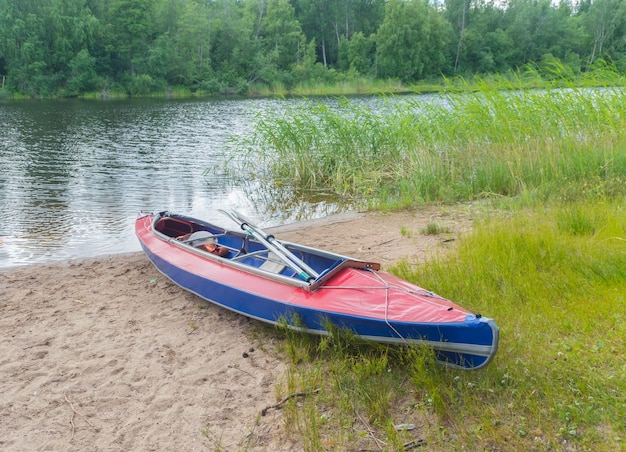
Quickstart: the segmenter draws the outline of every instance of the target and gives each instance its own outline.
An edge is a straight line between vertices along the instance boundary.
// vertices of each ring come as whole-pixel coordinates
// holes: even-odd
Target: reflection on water
[[[275,101],[132,100],[93,101],[73,100],[0,102],[0,206],[4,214],[0,227],[0,267],[4,267],[71,258],[139,250],[133,231],[134,219],[139,211],[172,210],[208,219],[220,219],[215,209],[226,207],[238,208],[260,221],[253,205],[240,188],[234,187],[218,172],[209,178],[203,175],[206,169],[223,161],[223,145],[231,134],[248,133],[250,122],[256,113],[278,105]]]

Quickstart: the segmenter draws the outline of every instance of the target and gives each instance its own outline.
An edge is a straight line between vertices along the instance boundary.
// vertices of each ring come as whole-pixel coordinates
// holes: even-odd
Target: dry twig
[[[74,418],[76,414],[77,414],[83,418],[89,425],[97,431],[99,431],[99,429],[92,423],[89,420],[86,416],[75,409],[71,401],[68,399],[67,394],[64,394],[65,401],[68,403],[72,411],[72,415],[70,419],[70,424],[72,428],[72,435],[70,439],[70,442],[73,438],[75,429]]]
[[[377,438],[374,433],[375,433],[374,429],[370,426],[370,424],[363,419],[359,412],[355,409],[354,411],[361,422],[365,427],[367,431],[367,436],[368,436],[379,446],[380,450],[384,450],[387,445],[385,442]]]

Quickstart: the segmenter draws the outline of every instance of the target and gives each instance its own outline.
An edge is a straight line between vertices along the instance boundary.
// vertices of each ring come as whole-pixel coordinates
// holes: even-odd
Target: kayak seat
[[[208,231],[200,230],[179,238],[182,242],[200,250],[223,257],[229,257],[232,251],[230,247],[218,244],[217,236]]]
[[[200,230],[195,232],[184,238],[183,242],[192,246],[197,247],[201,245],[205,245],[211,243],[217,243],[217,238],[211,232],[207,231]]]
[[[286,266],[282,260],[273,252],[268,252],[267,258],[263,264],[259,267],[260,269],[271,273],[280,274],[285,270]]]

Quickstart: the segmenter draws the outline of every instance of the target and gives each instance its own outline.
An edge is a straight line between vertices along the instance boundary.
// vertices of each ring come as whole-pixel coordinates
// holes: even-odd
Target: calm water
[[[126,99],[104,101],[96,100],[0,101],[0,208],[4,215],[0,225],[0,268],[140,250],[132,228],[138,212],[168,210],[228,224],[229,220],[216,211],[220,208],[235,208],[265,227],[287,222],[328,215],[351,207],[328,195],[287,196],[283,193],[273,193],[271,188],[252,184],[233,180],[221,170],[225,159],[225,147],[229,138],[250,133],[256,117],[267,112],[279,112],[290,104],[309,101],[300,99],[286,100],[209,100]],[[361,98],[351,101],[375,108],[389,108],[389,103],[379,98]],[[205,175],[208,168],[218,169]],[[337,101],[326,101],[331,107]]]
[[[234,185],[219,170],[206,177],[205,170],[223,162],[224,145],[231,135],[249,133],[253,117],[260,112],[281,108],[281,101],[261,100],[132,100],[102,101],[69,100],[0,102],[0,207],[4,216],[0,224],[0,268],[51,261],[140,250],[133,231],[133,223],[138,212],[168,210],[221,221],[223,217],[215,211],[219,208],[232,207],[240,210],[267,226],[289,218],[276,208],[272,219],[261,218],[260,210],[266,210],[259,200],[251,199],[252,190]]]

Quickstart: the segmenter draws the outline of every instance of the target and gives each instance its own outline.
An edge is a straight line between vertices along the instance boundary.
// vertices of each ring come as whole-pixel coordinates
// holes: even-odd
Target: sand
[[[284,397],[282,380],[285,365],[277,349],[278,335],[259,334],[260,323],[210,304],[176,286],[158,272],[141,252],[90,259],[23,267],[0,271],[0,450],[81,450],[123,451],[136,450],[257,450],[280,451],[301,449],[297,438],[286,435],[280,409],[270,409],[264,417],[260,412]],[[454,243],[454,238],[472,226],[470,210],[426,209],[393,213],[352,213],[273,229],[277,237],[364,259],[381,262],[384,268],[401,259],[421,260]],[[419,232],[431,222],[450,229],[441,235],[425,235]]]

